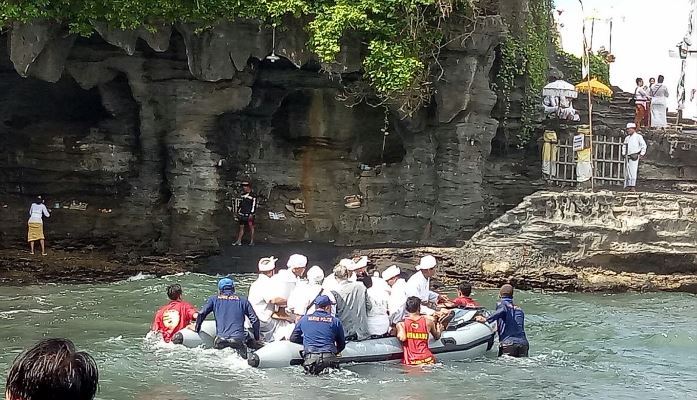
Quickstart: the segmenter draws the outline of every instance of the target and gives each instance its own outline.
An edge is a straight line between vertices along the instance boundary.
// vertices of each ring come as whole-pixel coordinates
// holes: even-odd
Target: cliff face
[[[597,193],[581,192],[539,192],[526,198],[519,206],[508,212],[472,237],[466,246],[455,251],[452,274],[495,284],[510,282],[523,287],[539,287],[562,290],[669,290],[697,292],[697,198],[694,194],[622,193],[605,191]]]
[[[96,25],[99,34],[89,39],[75,37],[56,24],[16,25],[0,39],[0,81],[0,155],[0,222],[3,243],[23,241],[27,209],[32,195],[45,194],[49,208],[58,207],[46,227],[49,238],[66,246],[113,246],[163,252],[210,252],[229,242],[236,227],[230,208],[241,180],[251,180],[262,201],[259,213],[259,237],[270,242],[305,240],[351,244],[453,243],[469,236],[527,193],[508,189],[506,182],[521,171],[512,162],[491,163],[488,159],[498,123],[489,116],[496,100],[488,82],[496,47],[506,31],[500,17],[479,17],[475,31],[467,40],[451,41],[441,55],[443,72],[432,107],[411,119],[401,119],[396,111],[361,104],[351,107],[339,99],[342,81],[359,77],[361,43],[347,40],[337,65],[320,66],[304,46],[308,38],[298,25],[279,34],[276,52],[284,58],[274,64],[264,58],[271,50],[271,31],[252,21],[225,23],[203,32],[185,24],[148,31],[123,32]],[[299,219],[284,209],[290,199],[303,199],[308,214]],[[362,195],[365,203],[358,209],[345,209],[343,196]],[[268,212],[286,211],[287,221],[269,220]],[[361,171],[361,164],[380,168]],[[382,143],[384,126],[390,133]]]

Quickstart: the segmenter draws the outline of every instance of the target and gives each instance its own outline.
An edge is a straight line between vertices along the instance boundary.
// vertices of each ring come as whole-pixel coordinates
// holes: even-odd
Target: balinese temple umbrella
[[[590,93],[596,96],[601,96],[612,97],[613,93],[612,89],[608,87],[608,86],[597,80],[597,78],[594,78],[589,81],[584,81],[576,85],[575,87],[578,92],[585,93]]]

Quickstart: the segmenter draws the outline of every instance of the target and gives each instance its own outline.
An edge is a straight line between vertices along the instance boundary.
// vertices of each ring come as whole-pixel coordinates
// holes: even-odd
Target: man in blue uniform
[[[325,295],[319,295],[313,302],[316,308],[314,313],[302,317],[297,323],[290,339],[294,343],[303,344],[304,348],[303,356],[304,360],[303,366],[307,374],[317,375],[327,368],[338,368],[339,363],[336,355],[344,350],[346,344],[343,327],[339,319],[331,315],[331,308],[333,304],[329,297]]]
[[[479,322],[487,322],[492,323],[496,320],[499,339],[499,356],[504,355],[508,355],[514,357],[528,357],[529,345],[524,329],[524,313],[522,309],[513,302],[513,286],[506,284],[501,287],[499,296],[500,300],[497,304],[497,310],[487,319],[481,316],[476,317]]]
[[[252,325],[254,339],[258,342],[260,335],[260,324],[256,314],[248,300],[235,294],[234,281],[230,278],[222,278],[218,284],[219,294],[210,297],[198,314],[195,327],[196,333],[200,332],[201,324],[209,313],[213,312],[215,317],[217,334],[214,343],[214,348],[221,349],[228,347],[235,349],[242,358],[247,358],[247,348],[246,344],[247,334],[244,326],[246,317],[248,317]]]

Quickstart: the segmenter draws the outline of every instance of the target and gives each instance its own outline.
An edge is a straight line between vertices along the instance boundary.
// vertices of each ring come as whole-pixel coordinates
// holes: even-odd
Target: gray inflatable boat
[[[459,361],[478,357],[483,355],[493,347],[495,335],[490,325],[472,321],[475,311],[465,312],[460,310],[439,340],[430,340],[429,347],[439,361]],[[394,361],[401,360],[403,353],[402,343],[395,337],[382,338],[348,342],[339,359],[340,364]],[[270,342],[262,348],[248,356],[248,364],[253,367],[262,368],[279,368],[302,364],[301,352],[304,346],[287,341]]]
[[[495,336],[493,326],[473,321],[473,317],[477,314],[478,310],[456,310],[456,314],[447,329],[439,340],[431,340],[429,346],[439,361],[455,361],[475,358],[483,355],[493,347]],[[403,352],[402,343],[395,337],[382,338],[348,342],[340,358],[340,364],[357,363],[395,361],[401,360]],[[301,352],[304,346],[284,340],[269,343],[255,352],[248,354],[248,364],[253,367],[262,368],[279,368],[302,364]],[[186,328],[174,335],[172,342],[191,348],[199,347],[212,348],[216,332],[215,321],[204,321],[199,334]]]

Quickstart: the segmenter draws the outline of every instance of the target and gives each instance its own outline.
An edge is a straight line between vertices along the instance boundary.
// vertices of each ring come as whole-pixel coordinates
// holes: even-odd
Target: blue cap
[[[321,295],[316,297],[313,303],[315,305],[319,307],[323,307],[334,304],[327,295]]]
[[[231,278],[227,277],[226,278],[220,279],[218,283],[218,289],[222,291],[223,289],[228,288],[233,288],[234,286],[234,282]]]

